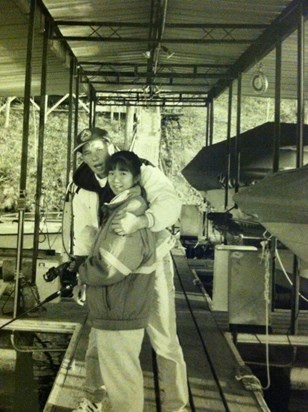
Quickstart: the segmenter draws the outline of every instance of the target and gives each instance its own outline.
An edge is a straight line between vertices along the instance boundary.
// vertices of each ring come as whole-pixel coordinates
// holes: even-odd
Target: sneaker
[[[80,402],[80,403],[77,409],[72,410],[72,412],[101,412],[102,404],[101,402],[94,403],[85,398],[83,398]]]

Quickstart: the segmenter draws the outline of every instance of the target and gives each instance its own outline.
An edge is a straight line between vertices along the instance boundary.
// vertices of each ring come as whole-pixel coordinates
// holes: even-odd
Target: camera
[[[77,274],[76,269],[75,271],[76,266],[74,261],[69,261],[63,263],[56,267],[51,267],[43,276],[43,277],[46,282],[50,282],[59,277],[62,288],[70,287],[68,288],[71,289],[75,286],[77,285]]]

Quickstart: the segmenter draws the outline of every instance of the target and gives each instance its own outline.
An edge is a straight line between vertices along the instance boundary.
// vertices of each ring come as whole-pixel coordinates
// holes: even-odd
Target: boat
[[[237,139],[240,152],[240,186],[248,186],[264,178],[267,174],[271,172],[273,165],[273,138],[275,134],[275,126],[274,122],[267,122],[250,130],[243,132],[237,137],[230,138],[229,145],[226,140],[202,148],[197,154],[185,167],[181,172],[188,182],[196,189],[200,191],[207,191],[224,188],[226,185],[226,180],[228,177],[228,187],[234,186],[235,178],[237,177],[236,158],[236,139]],[[281,132],[279,148],[279,162],[281,171],[296,167],[296,155],[297,125],[292,123],[280,123]],[[308,147],[308,125],[304,125],[304,146]],[[304,164],[308,162],[308,152],[304,151]],[[228,165],[230,165],[229,175],[227,178],[227,173]]]
[[[39,240],[39,250],[53,250],[57,252],[63,252],[62,231],[62,213],[54,212],[56,213],[49,213],[43,216],[40,221]],[[5,249],[16,248],[17,243],[18,223],[18,213],[9,213],[1,216],[0,219],[0,248]],[[33,249],[34,225],[34,214],[26,211],[24,221],[23,249]]]
[[[241,188],[238,193],[234,195],[233,199],[243,212],[262,224],[269,232],[279,240],[291,251],[303,261],[301,275],[306,277],[308,273],[308,184],[308,165],[299,168],[281,171],[267,176],[254,185]]]

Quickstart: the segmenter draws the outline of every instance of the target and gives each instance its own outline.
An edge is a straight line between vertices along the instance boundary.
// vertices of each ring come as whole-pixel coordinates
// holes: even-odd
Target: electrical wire
[[[51,240],[51,234],[49,230],[47,222],[48,218],[47,219],[48,209],[48,204],[46,200],[46,199],[43,200],[44,204],[42,205],[35,202],[32,204],[36,206],[38,205],[43,214],[40,215],[39,228],[39,239],[38,243],[43,243],[47,241],[49,251],[50,250],[52,250],[53,246],[56,241],[58,235],[61,235],[62,230],[61,229],[62,224],[56,233],[55,231],[55,238],[52,243]]]

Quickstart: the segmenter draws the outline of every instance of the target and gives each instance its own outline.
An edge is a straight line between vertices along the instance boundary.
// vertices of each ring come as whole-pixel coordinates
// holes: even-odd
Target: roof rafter
[[[270,26],[267,24],[261,24],[227,23],[169,23],[165,23],[165,28],[188,29],[247,29],[256,30],[265,29]],[[94,26],[105,27],[111,27],[136,28],[149,28],[149,23],[133,22],[124,22],[90,21],[81,21],[59,20],[55,20],[56,26],[77,26],[90,27]]]
[[[303,7],[304,16],[307,20],[308,12],[308,0],[297,1],[299,0],[294,0],[282,13],[256,41],[252,43],[250,47],[246,50],[229,70],[230,75],[235,78],[241,73],[245,72],[255,64],[255,62],[260,62],[260,60],[274,49],[278,40],[282,41],[296,30],[298,24],[301,11],[301,7]],[[217,83],[210,94],[210,99],[214,99],[222,93],[229,85],[231,81],[222,81],[219,85]]]
[[[229,68],[232,64],[226,64],[204,63],[197,63],[199,64],[193,63],[160,63],[159,68],[193,68],[191,69],[199,68]],[[119,62],[113,62],[85,61],[81,60],[78,64],[82,66],[91,65],[95,66],[95,65],[103,67],[103,66],[126,67],[131,67],[138,68],[147,67],[147,64],[143,63],[135,63],[127,62],[123,63]]]
[[[110,80],[91,80],[91,82],[90,83],[88,79],[84,79],[80,81],[82,82],[80,83],[89,83],[99,85],[99,84],[104,85],[122,85],[134,87],[139,87],[137,86],[143,87],[149,85],[145,82],[141,83],[142,82],[137,82],[133,80],[132,81]],[[184,82],[178,83],[174,82],[171,78],[169,82],[165,82],[153,83],[152,84],[160,87],[164,86],[168,87],[169,86],[178,86],[182,87],[183,86],[200,88],[201,91],[202,89],[203,88],[209,88],[209,87],[208,83],[192,83],[191,81],[187,83],[182,83]]]
[[[151,77],[162,78],[187,78],[192,79],[199,78],[203,79],[210,78],[225,78],[229,79],[231,74],[217,73],[193,73],[159,72],[155,73],[147,72],[131,72],[127,71],[123,72],[105,71],[82,71],[82,74],[86,76],[105,77],[111,77],[115,76],[118,77],[130,77],[147,78]]]
[[[147,43],[155,46],[160,42],[156,39],[151,39],[136,37],[117,37],[95,36],[97,37],[89,36],[61,36],[54,34],[51,37],[52,40],[61,39],[72,42],[73,41],[101,42],[118,43]],[[238,39],[230,38],[232,39],[223,38],[219,39],[207,38],[164,38],[161,43],[196,44],[251,44],[253,39],[244,38]]]

